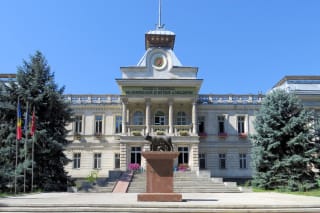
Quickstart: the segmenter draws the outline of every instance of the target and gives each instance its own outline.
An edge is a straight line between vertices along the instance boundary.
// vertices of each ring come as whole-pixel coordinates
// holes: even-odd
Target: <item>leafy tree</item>
[[[29,117],[31,117],[32,109],[34,106],[36,117],[36,128],[34,152],[34,185],[39,189],[46,191],[62,191],[66,190],[67,184],[70,179],[64,169],[64,167],[69,161],[63,152],[65,146],[70,143],[65,139],[67,133],[66,124],[71,121],[71,109],[63,98],[64,87],[59,88],[54,81],[54,74],[51,72],[46,60],[41,52],[37,51],[35,55],[31,56],[29,62],[24,61],[22,66],[18,67],[17,77],[17,81],[10,84],[10,86],[4,86],[4,91],[0,96],[1,103],[0,116],[1,120],[0,137],[1,141],[0,156],[0,163],[5,162],[6,171],[0,171],[0,180],[5,180],[1,186],[4,191],[6,186],[12,180],[15,158],[15,146],[16,109],[18,97],[21,104],[21,111],[26,113],[26,103],[29,103]],[[30,190],[31,176],[31,149],[32,139],[28,133],[27,145],[28,161],[24,161],[24,154],[23,145],[19,145],[20,155],[19,162],[20,168],[22,164],[29,168],[27,176],[28,190]],[[26,141],[25,132],[22,142]],[[7,156],[1,154],[7,151]],[[19,178],[19,184],[21,188],[21,179]],[[20,176],[23,169],[19,169]]]
[[[314,169],[320,169],[320,159],[316,156],[320,149],[317,143],[314,139],[314,135],[311,130],[312,118],[311,113],[306,111],[298,99],[294,94],[285,92],[284,90],[276,90],[266,96],[258,113],[254,124],[256,132],[252,137],[253,143],[252,153],[253,159],[253,165],[255,172],[253,179],[253,185],[260,188],[269,189],[276,189],[294,191],[299,191],[308,190],[317,187],[317,175]]]

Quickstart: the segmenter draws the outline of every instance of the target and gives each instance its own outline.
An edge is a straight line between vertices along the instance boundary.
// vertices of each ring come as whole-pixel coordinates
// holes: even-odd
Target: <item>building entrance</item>
[[[130,163],[139,163],[137,164],[141,165],[141,147],[131,147],[131,158]]]
[[[179,156],[178,159],[178,164],[188,164],[189,162],[189,147],[178,147]]]

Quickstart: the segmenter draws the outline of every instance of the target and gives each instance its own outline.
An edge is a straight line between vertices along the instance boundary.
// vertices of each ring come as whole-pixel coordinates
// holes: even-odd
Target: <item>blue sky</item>
[[[175,52],[183,65],[199,67],[198,78],[204,79],[200,94],[224,94],[228,93],[241,94],[266,92],[285,75],[320,75],[320,1],[316,0],[162,0],[162,21],[167,29],[176,33]],[[47,59],[58,85],[66,87],[65,93],[82,94],[119,94],[119,89],[114,79],[121,78],[120,66],[136,65],[144,53],[144,33],[155,28],[158,15],[158,0],[0,0],[0,73],[15,73],[19,65],[37,50],[41,51]]]

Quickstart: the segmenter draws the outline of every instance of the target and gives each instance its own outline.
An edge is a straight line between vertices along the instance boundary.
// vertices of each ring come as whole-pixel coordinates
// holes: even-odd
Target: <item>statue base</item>
[[[147,163],[146,176],[146,193],[138,194],[138,201],[149,201],[170,202],[178,202],[182,201],[182,195],[177,193],[173,193],[173,167],[174,159],[179,156],[179,152],[168,152],[152,151],[150,152],[142,152],[142,156],[146,159]]]
[[[137,197],[138,201],[142,201],[149,202],[147,201],[154,202],[181,202],[182,200],[182,195],[178,193],[139,193]]]

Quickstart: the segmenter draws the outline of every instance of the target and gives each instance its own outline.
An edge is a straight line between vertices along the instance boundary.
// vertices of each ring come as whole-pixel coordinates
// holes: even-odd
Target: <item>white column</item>
[[[193,130],[193,134],[196,135],[197,135],[197,110],[196,99],[195,99],[192,104],[192,118]]]
[[[129,155],[129,153],[127,153],[127,145],[123,143],[120,143],[120,168],[122,171],[126,171],[127,169],[127,155]]]
[[[151,106],[150,99],[147,99],[145,100],[146,104],[146,111],[145,116],[146,114],[146,122],[145,120],[146,128],[146,134],[150,133],[150,110]]]
[[[169,100],[169,121],[168,119],[169,127],[169,134],[171,135],[173,132],[173,101],[171,100]]]
[[[122,100],[122,134],[126,134],[127,130],[126,126],[127,116],[127,104],[126,100]]]

